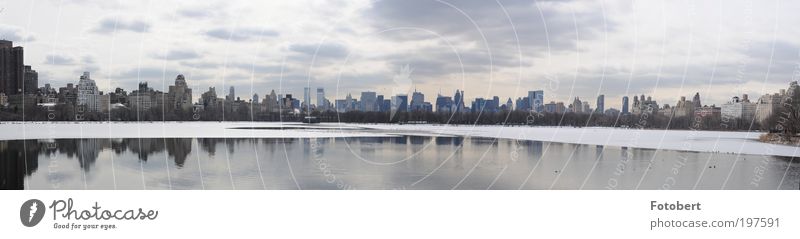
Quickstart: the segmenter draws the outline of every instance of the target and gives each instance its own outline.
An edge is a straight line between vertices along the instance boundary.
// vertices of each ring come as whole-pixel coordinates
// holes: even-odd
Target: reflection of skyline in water
[[[0,141],[0,189],[45,189],[52,188],[75,189],[286,189],[388,189],[395,188],[418,189],[577,189],[693,189],[696,183],[699,189],[752,189],[797,189],[800,182],[798,162],[790,164],[791,158],[653,150],[483,138],[404,136],[400,137],[369,137],[304,139],[286,138],[255,139],[239,138],[157,138],[25,140]],[[763,167],[765,173],[753,174]]]

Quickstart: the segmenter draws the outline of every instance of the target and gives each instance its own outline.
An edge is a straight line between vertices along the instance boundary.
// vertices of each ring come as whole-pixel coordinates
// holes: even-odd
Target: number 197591
[[[780,223],[780,218],[740,218],[738,219],[744,227],[779,227]]]

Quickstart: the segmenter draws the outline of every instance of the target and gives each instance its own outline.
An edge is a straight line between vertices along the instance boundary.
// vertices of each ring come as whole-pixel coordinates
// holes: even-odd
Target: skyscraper
[[[623,96],[622,99],[622,114],[628,114],[629,112],[629,97],[627,96]]]
[[[392,112],[403,112],[408,111],[408,96],[404,94],[400,94],[400,95],[393,96],[391,100],[391,108]]]
[[[316,106],[320,111],[324,111],[327,110],[327,106],[325,97],[324,88],[320,88],[322,87],[316,89]]]
[[[174,85],[169,86],[167,97],[169,106],[169,109],[187,111],[191,110],[192,106],[192,91],[187,84],[184,76],[179,74],[176,78]]]
[[[21,94],[24,86],[24,67],[23,48],[18,46],[14,48],[11,41],[4,40],[0,40],[0,93],[4,93],[7,95]]]
[[[584,108],[582,101],[577,97],[576,96],[573,102],[572,107],[574,113],[582,113]]]
[[[385,98],[384,95],[377,95],[376,100],[376,111],[380,112],[384,112],[386,111],[383,106],[384,98]]]
[[[362,92],[361,97],[362,107],[364,107],[360,110],[367,112],[372,112],[377,111],[377,105],[376,100],[377,102],[376,92],[366,91],[368,92]]]
[[[464,103],[464,92],[462,91],[456,90],[455,94],[453,99],[454,101],[453,111],[458,112],[462,112],[464,109],[465,104]]]
[[[596,112],[601,113],[601,114],[605,112],[604,103],[604,94],[603,96],[602,94],[597,97],[596,108]]]
[[[415,111],[422,110],[424,102],[424,94],[420,92],[416,91],[416,88],[415,90],[412,94],[412,98],[410,106],[411,111]]]
[[[453,105],[453,101],[451,97],[439,95],[438,96],[435,103],[435,107],[437,112],[448,113],[452,112],[454,110]]]
[[[91,112],[100,112],[100,96],[99,91],[95,83],[95,81],[90,78],[90,72],[84,72],[79,81],[78,88],[78,98],[77,105],[84,106],[86,111]]]
[[[303,98],[304,96],[302,104],[304,107],[305,108],[310,109],[311,102],[310,87],[304,87]]]
[[[699,92],[695,92],[697,93],[694,95],[692,103],[695,108],[699,108],[703,106],[702,105],[700,99]]]
[[[541,90],[537,90],[535,91],[529,91],[528,93],[529,105],[530,106],[532,111],[537,112],[542,112],[543,110],[543,91]]]
[[[34,94],[37,92],[38,88],[38,73],[29,66],[24,66],[24,82],[23,86],[24,90],[23,89],[24,93],[29,94]]]
[[[236,100],[235,95],[234,88],[232,85],[229,89],[229,94],[226,98],[227,101],[234,101]]]
[[[354,101],[350,93],[349,92],[345,99],[344,104],[344,112],[354,110]]]

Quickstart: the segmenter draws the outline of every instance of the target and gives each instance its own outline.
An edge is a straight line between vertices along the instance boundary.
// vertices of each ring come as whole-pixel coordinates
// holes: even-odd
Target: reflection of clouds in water
[[[690,189],[698,182],[698,189],[720,188],[733,164],[735,154],[721,154],[640,149],[483,138],[401,136],[397,137],[367,137],[296,139],[292,138],[252,139],[232,138],[100,139],[17,140],[0,142],[0,181],[3,189],[22,189],[27,184],[33,189],[50,189],[57,183],[60,189],[85,189],[108,189],[115,188],[113,182],[117,182],[116,189],[142,189],[142,173],[147,189],[182,189],[231,189],[235,184],[237,189],[296,189],[298,184],[302,189],[391,189],[395,188],[414,189],[484,189],[517,189],[548,189],[552,184],[554,189],[604,189],[613,179],[616,189],[633,189],[645,173],[650,158],[656,158],[644,180],[641,189],[657,189],[662,187],[666,177],[676,178],[671,189]],[[736,166],[725,189],[796,189],[800,183],[800,166],[788,158],[769,157],[765,160],[751,160],[745,154]],[[765,170],[757,188],[749,185],[752,167],[763,165]],[[375,164],[356,158],[355,154],[376,162],[395,162],[408,157],[405,161],[394,164]],[[673,175],[672,170],[680,159],[686,159],[678,175]],[[700,174],[707,158],[713,158],[713,167]],[[788,166],[787,178],[778,186]],[[230,161],[230,172],[226,161],[226,156]],[[529,180],[523,184],[531,171]]]

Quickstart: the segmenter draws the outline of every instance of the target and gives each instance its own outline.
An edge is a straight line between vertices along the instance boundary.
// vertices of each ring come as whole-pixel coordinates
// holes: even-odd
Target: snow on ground
[[[438,133],[443,133],[467,136],[502,138],[521,140],[531,140],[555,142],[578,144],[600,145],[639,148],[705,152],[713,152],[741,154],[787,156],[800,156],[800,147],[765,143],[758,141],[758,137],[764,133],[760,132],[699,131],[683,130],[654,130],[590,127],[579,128],[567,127],[540,127],[518,126],[481,126],[463,125],[459,126],[445,125],[364,125],[364,127],[386,130],[417,130]]]
[[[740,154],[787,156],[800,156],[800,147],[764,143],[756,141],[762,132],[736,132],[669,130],[649,130],[587,127],[583,128],[559,127],[440,125],[354,124],[340,124],[334,123],[312,124],[269,122],[144,122],[118,123],[93,122],[2,122],[0,126],[0,140],[27,139],[84,138],[285,138],[346,137],[391,137],[399,135],[446,135],[488,137],[522,140],[533,140],[566,143],[640,148]]]

